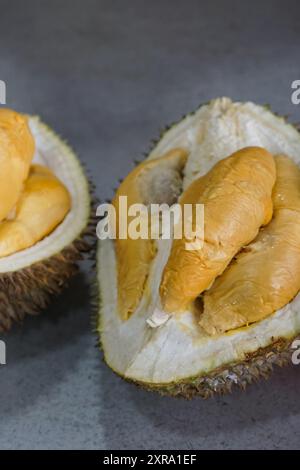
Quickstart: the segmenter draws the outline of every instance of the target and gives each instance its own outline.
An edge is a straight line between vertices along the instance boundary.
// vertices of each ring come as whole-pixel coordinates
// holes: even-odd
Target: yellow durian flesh
[[[24,181],[26,180],[34,153],[35,147],[35,143],[29,127],[27,117],[9,109],[1,108],[0,111],[0,204],[0,221],[4,219],[14,207],[21,193]]]
[[[216,281],[210,290],[204,294],[204,310],[199,323],[209,335],[219,334],[260,321],[289,303],[296,295],[300,288],[300,169],[293,161],[284,156],[275,156],[277,178],[273,193],[274,209],[273,221],[259,233],[258,237],[239,254],[236,259]]]
[[[201,177],[192,183],[183,194],[180,200],[181,205],[200,203],[204,204],[204,244],[199,250],[186,250],[186,238],[174,240],[169,258],[164,270],[160,287],[161,302],[163,310],[170,313],[184,310],[197,296],[210,287],[216,277],[221,274],[241,247],[253,240],[257,234],[261,226],[268,223],[272,215],[272,202],[271,198],[272,190],[275,180],[275,166],[273,156],[263,148],[255,147],[249,147],[238,151],[217,163],[205,176]]]
[[[55,228],[65,217],[71,207],[71,199],[68,191],[64,185],[55,176],[50,169],[40,165],[32,165],[27,179],[24,184],[24,187],[15,207],[13,215],[8,219],[0,223],[0,257],[4,257],[32,246],[39,241],[52,232]]]
[[[119,196],[127,196],[127,207],[139,203],[147,205],[151,203],[160,204],[164,203],[171,204],[175,202],[181,190],[182,179],[181,174],[187,158],[187,152],[180,147],[167,152],[163,157],[143,162],[136,167],[125,179],[120,186],[113,201],[117,216],[117,236],[115,242],[117,265],[118,289],[118,307],[121,318],[125,320],[134,312],[143,294],[150,264],[156,253],[155,239],[132,239],[128,236],[124,239],[119,238]],[[127,223],[130,224],[132,217],[128,216]]]

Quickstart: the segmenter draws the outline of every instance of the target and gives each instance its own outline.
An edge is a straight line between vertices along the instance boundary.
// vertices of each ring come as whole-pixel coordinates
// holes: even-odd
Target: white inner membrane
[[[151,316],[158,300],[158,291],[163,268],[168,258],[171,242],[167,240],[159,241],[157,254],[152,264],[144,295],[137,309],[128,321],[121,321],[117,309],[117,292],[116,263],[113,242],[109,240],[101,241],[98,253],[98,274],[101,292],[101,319],[99,325],[106,361],[115,371],[128,378],[152,384],[167,384],[195,376],[203,375],[223,365],[243,360],[247,354],[267,346],[277,338],[289,338],[300,332],[300,294],[289,304],[266,319],[246,328],[237,330],[212,338],[205,334],[198,324],[196,315],[190,310],[171,317],[166,324],[154,330],[146,324],[146,320]],[[206,173],[217,161],[246,146],[260,146],[275,154],[282,153],[287,155],[300,165],[300,135],[296,129],[266,109],[250,102],[245,103],[233,102],[227,98],[220,98],[202,107],[194,114],[188,116],[168,131],[149,155],[148,159],[160,157],[167,151],[175,147],[183,147],[189,150],[189,158],[185,169],[184,188],[201,175]]]
[[[90,201],[88,184],[79,162],[72,150],[53,132],[36,117],[30,117],[29,120],[30,127],[35,140],[36,148],[33,163],[39,163],[50,168],[59,179],[63,182],[70,192],[72,202],[72,206],[70,211],[61,224],[48,236],[30,248],[0,259],[0,273],[15,271],[31,265],[36,262],[49,257],[58,253],[76,239],[86,226],[90,210]]]

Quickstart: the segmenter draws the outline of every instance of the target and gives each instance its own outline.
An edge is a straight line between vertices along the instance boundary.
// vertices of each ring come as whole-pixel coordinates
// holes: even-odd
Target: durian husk
[[[190,377],[185,380],[173,383],[155,385],[142,382],[133,382],[136,384],[149,391],[156,391],[163,395],[179,397],[187,399],[191,399],[197,396],[207,399],[215,395],[224,395],[232,392],[235,387],[244,390],[249,385],[256,382],[261,379],[268,379],[276,367],[281,367],[286,366],[291,363],[291,359],[292,353],[296,350],[291,346],[295,340],[300,339],[300,336],[296,336],[289,340],[282,338],[278,339],[266,348],[260,348],[254,353],[249,353],[246,358],[242,362],[232,363],[220,368],[215,369],[212,373],[202,376]],[[126,379],[130,382],[133,381]]]
[[[222,395],[233,392],[235,388],[243,390],[249,385],[263,379],[268,379],[276,368],[285,366],[292,365],[292,354],[295,350],[293,344],[296,340],[300,340],[300,336],[299,332],[291,337],[282,337],[279,335],[273,338],[269,345],[262,348],[258,348],[256,351],[247,353],[242,361],[237,361],[229,362],[208,372],[193,376],[189,376],[181,380],[164,383],[163,382],[157,383],[138,380],[123,374],[112,365],[106,353],[103,343],[103,323],[102,319],[104,306],[98,279],[95,283],[93,298],[93,320],[94,330],[97,335],[98,345],[103,354],[103,359],[106,364],[117,375],[130,383],[149,391],[158,393],[162,395],[188,399],[199,397],[206,399],[210,398],[216,395]],[[152,140],[149,152],[144,155],[148,158],[155,158],[155,150],[161,140],[167,132],[187,117],[192,117],[199,108],[195,111],[187,114],[161,131],[158,138]],[[296,128],[300,133],[300,124],[292,124],[288,122],[286,116],[281,116],[277,113],[272,113],[277,117],[290,126]],[[99,277],[99,263],[100,245],[98,241],[98,255],[96,259],[96,269]],[[265,110],[270,111],[270,105],[264,105]],[[203,104],[203,106],[212,103],[208,102]]]
[[[86,256],[92,257],[95,246],[95,235],[96,219],[94,215],[96,200],[93,194],[93,185],[86,176],[85,172],[72,148],[36,116],[29,116],[30,120],[34,122],[34,127],[51,145],[62,150],[62,152],[76,162],[77,169],[85,186],[81,189],[87,198],[86,219],[80,223],[82,227],[76,237],[60,250],[48,257],[47,255],[41,259],[19,269],[0,273],[0,332],[7,332],[15,322],[21,323],[26,315],[36,315],[48,306],[53,295],[57,295],[68,285],[68,281],[78,272],[79,267],[78,262]],[[20,254],[25,254],[27,250],[23,250]],[[51,233],[47,238],[51,241]]]

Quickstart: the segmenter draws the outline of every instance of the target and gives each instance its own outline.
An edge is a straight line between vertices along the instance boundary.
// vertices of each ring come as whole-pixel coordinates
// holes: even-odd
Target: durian
[[[23,184],[28,175],[29,169],[34,152],[35,146],[34,140],[28,125],[28,119],[24,116],[9,109],[1,108],[0,111],[0,163],[1,167],[0,180],[0,221],[3,220],[16,204],[21,192]]]
[[[22,250],[29,248],[51,233],[63,220],[71,208],[71,202],[70,195],[66,188],[47,167],[39,165],[32,165],[27,180],[25,181],[23,189],[14,209],[14,214],[0,223],[0,258],[8,256]]]
[[[117,192],[113,202],[116,209],[117,217],[118,222],[123,213],[119,210],[119,205],[120,197],[127,196],[127,206],[141,203],[147,206],[151,203],[157,204],[166,203],[171,204],[176,201],[181,189],[181,180],[180,173],[183,169],[187,156],[185,149],[174,149],[162,157],[140,163],[121,184]],[[149,266],[155,255],[155,242],[151,238],[132,240],[125,232],[126,238],[120,238],[120,228],[118,223],[115,246],[117,262],[118,280],[118,307],[122,318],[126,320],[137,307],[143,292],[149,271]],[[126,222],[126,226],[130,224],[130,216]],[[127,233],[127,227],[125,229]]]
[[[0,109],[0,161],[1,167],[0,238],[0,331],[7,331],[14,321],[21,321],[26,314],[35,314],[47,305],[52,294],[59,293],[72,275],[78,271],[77,261],[82,258],[83,253],[90,250],[94,223],[91,216],[91,199],[88,181],[76,156],[69,146],[65,143],[37,117],[23,115],[7,109]]]
[[[272,216],[272,189],[275,182],[275,164],[272,155],[263,149],[256,147],[249,147],[238,151],[219,162],[205,175],[194,181],[184,192],[180,200],[181,205],[200,203],[204,204],[205,216],[205,234],[203,246],[198,250],[186,250],[186,244],[188,240],[184,237],[174,240],[169,258],[164,269],[160,286],[160,293],[163,311],[174,312],[183,310],[214,282],[215,278],[221,274],[233,257],[243,246],[248,244],[258,233],[259,228],[269,222]]]
[[[299,290],[300,284],[300,168],[286,156],[275,156],[277,173],[276,184],[273,192],[274,208],[274,213],[272,222],[260,232],[256,238],[238,254],[236,258],[203,296],[204,309],[200,319],[200,325],[210,334],[219,334],[257,322],[283,307],[295,297]]]
[[[164,271],[168,263],[174,240],[156,240],[154,256],[147,265],[147,278],[137,305],[126,320],[120,313],[118,271],[116,252],[116,241],[107,239],[99,242],[97,257],[97,271],[99,287],[100,306],[97,315],[97,328],[106,363],[117,373],[124,378],[148,389],[171,395],[189,398],[198,395],[206,398],[216,393],[226,393],[236,386],[243,388],[260,377],[268,377],[274,365],[283,365],[291,361],[293,340],[300,336],[300,300],[298,280],[285,298],[285,304],[274,302],[275,311],[270,312],[253,323],[213,335],[206,331],[199,323],[203,317],[203,301],[215,287],[206,283],[201,296],[194,300],[196,289],[188,302],[179,303],[179,312],[173,311],[164,324],[157,328],[151,328],[147,322],[162,303],[160,288]],[[146,162],[161,158],[168,152],[178,148],[187,151],[187,160],[182,171],[182,197],[191,185],[208,173],[221,160],[247,147],[258,147],[265,150],[270,163],[275,155],[276,166],[281,165],[280,154],[285,155],[283,165],[287,172],[292,159],[294,165],[300,166],[300,135],[294,127],[265,107],[249,102],[233,102],[227,98],[219,98],[203,106],[166,131],[147,157]],[[224,272],[223,277],[247,250],[261,225],[268,223],[272,214],[269,197],[275,180],[274,168],[271,163],[268,168],[265,187],[266,209],[256,222],[256,228],[245,242],[241,242],[236,250],[242,248]],[[273,220],[256,236],[262,238],[276,220],[280,197],[276,197],[276,185],[273,194],[274,210]],[[291,196],[292,211],[298,211],[298,194],[296,190]],[[185,293],[190,281],[189,274],[180,280],[181,290]],[[258,180],[262,181],[264,169],[256,164],[252,166],[253,175],[259,171]],[[222,279],[221,268],[217,273],[216,286]],[[128,271],[132,261],[128,260]],[[292,242],[299,242],[296,236]]]

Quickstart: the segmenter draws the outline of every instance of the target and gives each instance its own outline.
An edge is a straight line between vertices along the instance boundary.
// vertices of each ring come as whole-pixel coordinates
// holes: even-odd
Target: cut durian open
[[[102,240],[99,244],[97,259],[100,290],[100,306],[98,318],[98,330],[106,362],[118,374],[149,389],[168,394],[189,397],[197,394],[207,398],[215,393],[226,393],[235,384],[242,387],[262,376],[267,376],[275,363],[281,365],[291,360],[292,342],[300,333],[300,295],[296,296],[290,303],[267,318],[252,325],[213,337],[207,335],[199,325],[194,308],[173,316],[161,327],[153,330],[145,322],[153,313],[159,297],[159,288],[164,267],[168,259],[172,241],[160,240],[157,247],[157,252],[151,264],[149,274],[142,298],[136,310],[127,321],[123,321],[118,312],[118,292],[116,262],[114,242],[110,240]],[[294,127],[264,107],[249,103],[232,102],[229,98],[221,98],[201,107],[194,113],[188,116],[165,133],[149,155],[148,159],[158,158],[174,148],[184,148],[189,153],[183,179],[183,189],[187,188],[189,184],[208,171],[218,161],[244,147],[251,146],[263,147],[273,154],[286,154],[300,165],[300,135]]]
[[[89,188],[89,184],[79,161],[72,149],[38,118],[39,117],[29,117],[29,125],[35,141],[36,148],[33,162],[48,167],[65,186],[71,197],[71,209],[61,223],[47,236],[29,248],[20,251],[0,259],[0,332],[9,329],[13,321],[21,321],[25,314],[34,314],[47,305],[51,294],[59,293],[67,281],[77,270],[76,262],[82,258],[82,253],[90,250],[90,243],[87,237],[92,236],[93,232],[91,225],[91,198]]]

